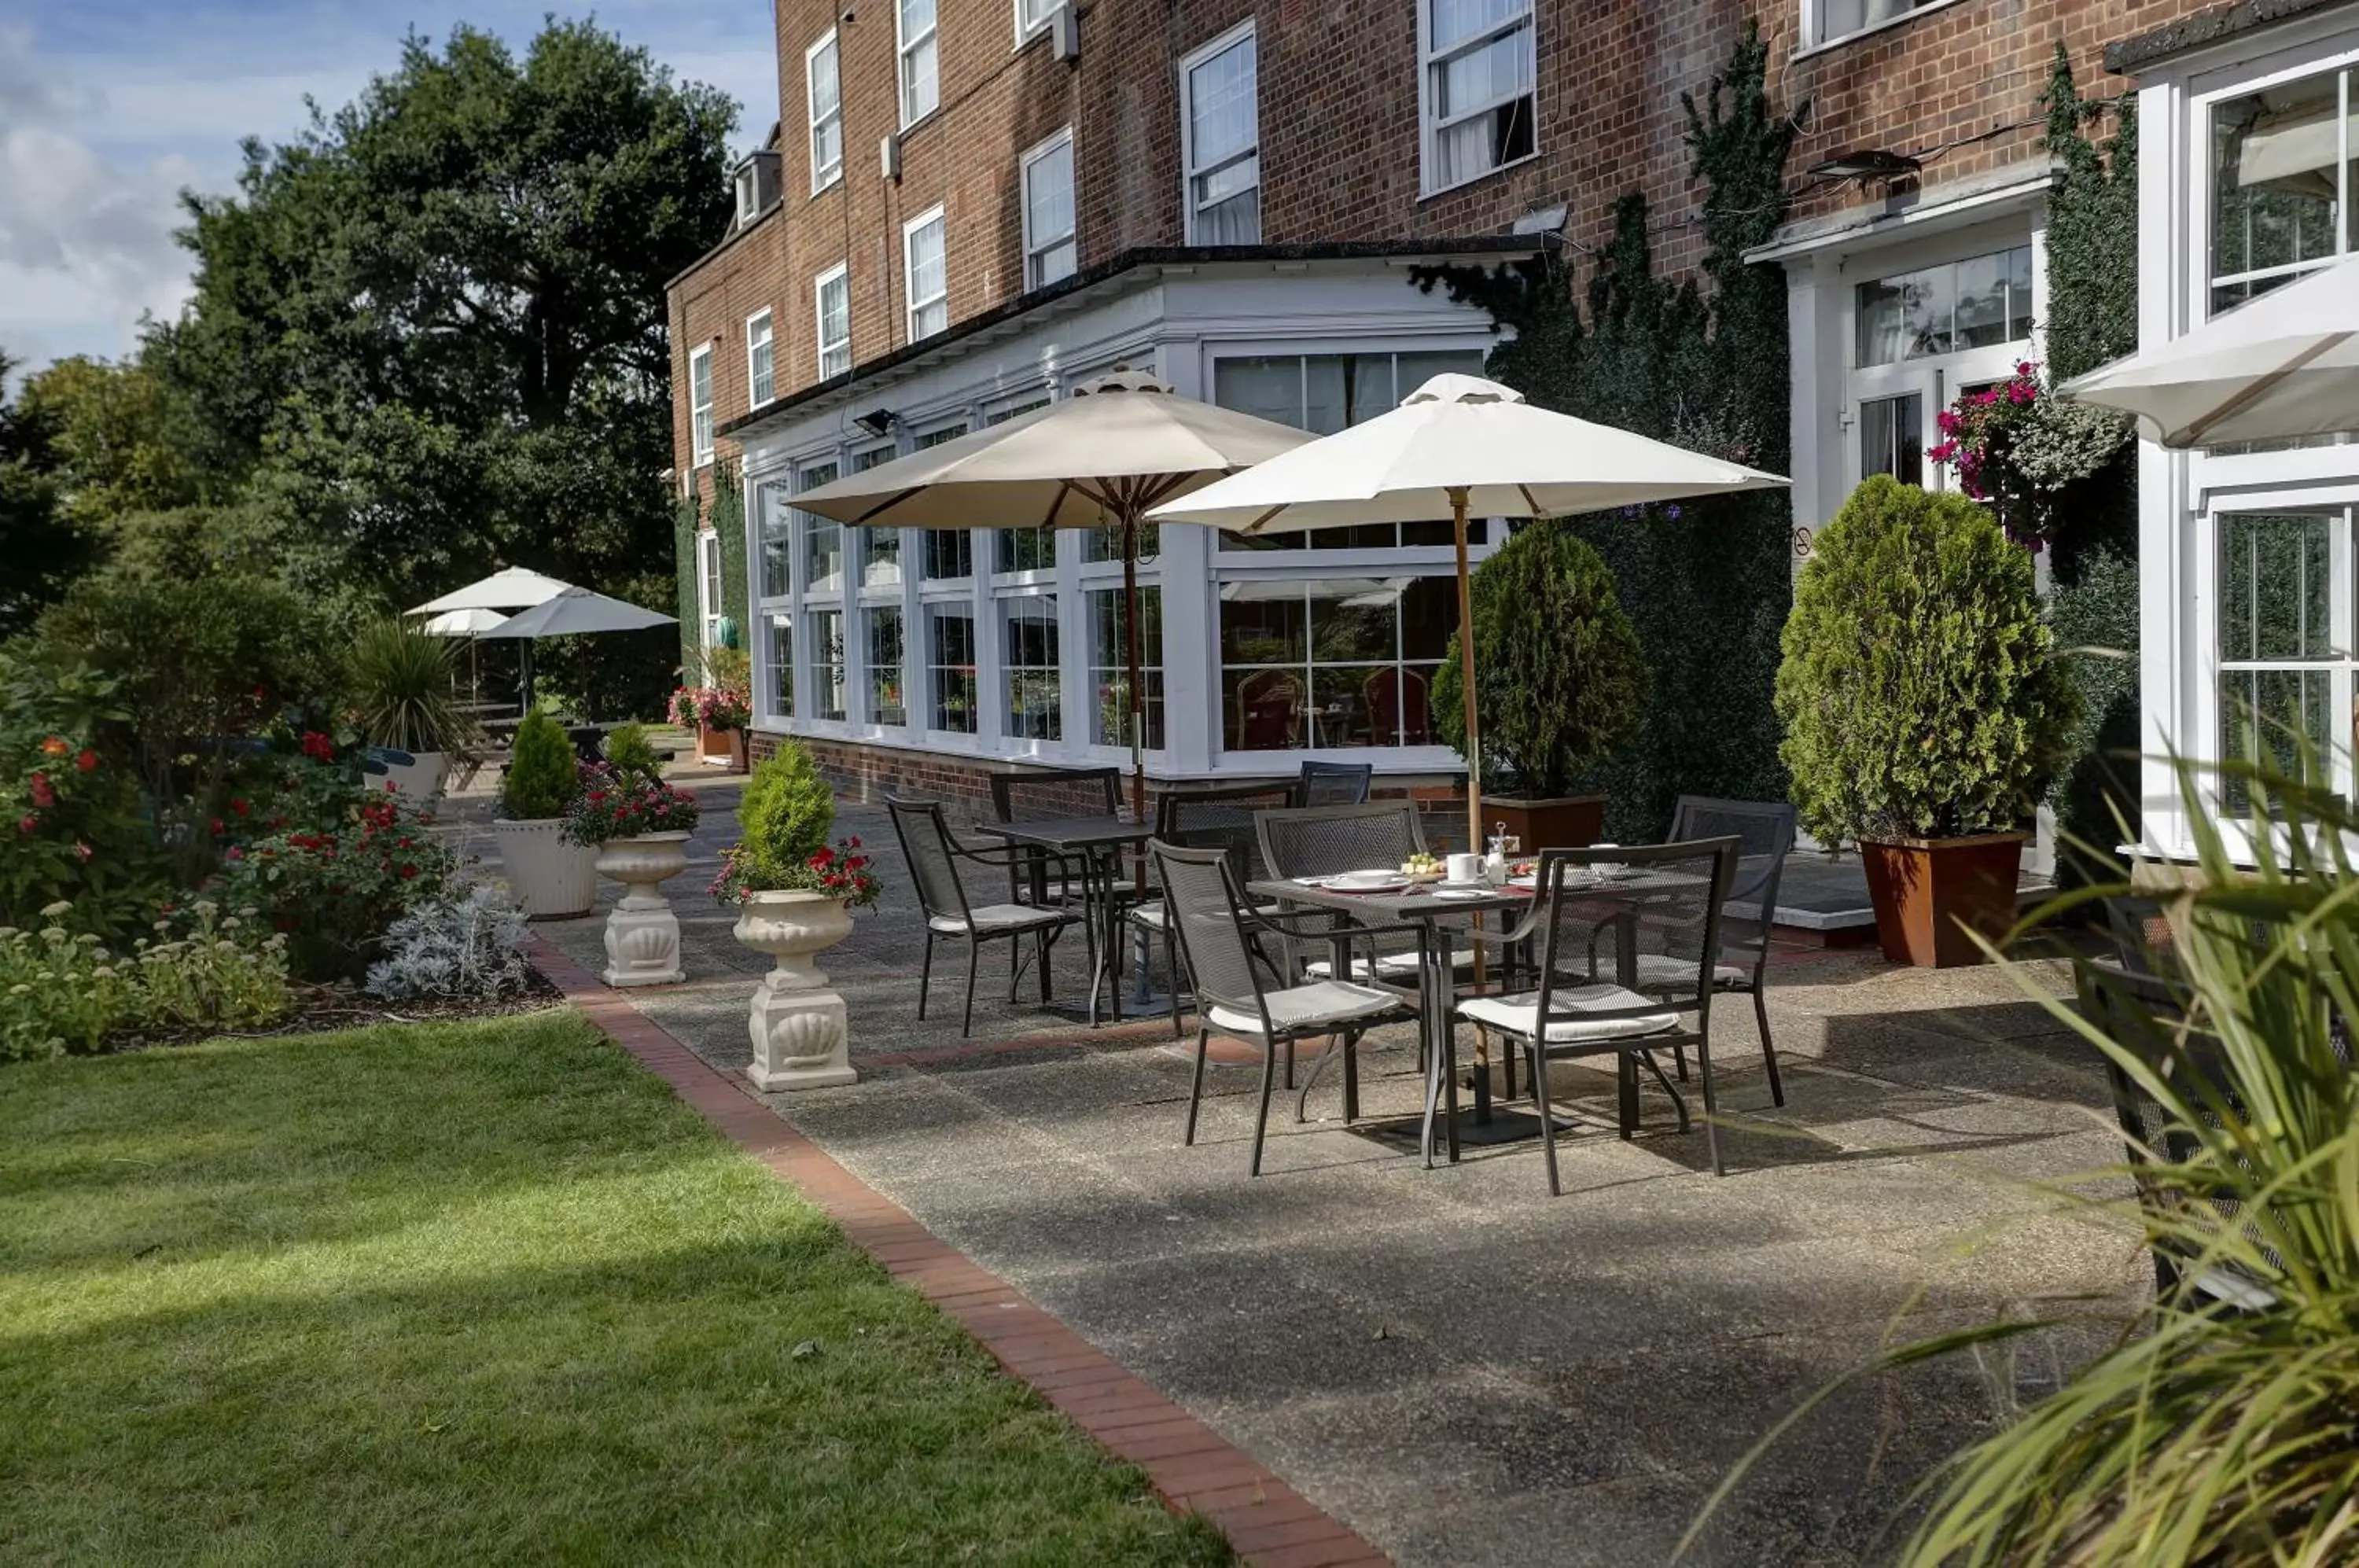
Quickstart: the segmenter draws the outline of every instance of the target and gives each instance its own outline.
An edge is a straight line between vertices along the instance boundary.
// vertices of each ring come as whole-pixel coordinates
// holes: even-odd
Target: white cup
[[[1483,879],[1483,856],[1471,853],[1453,853],[1447,856],[1446,870],[1448,880],[1454,884],[1471,884]]]

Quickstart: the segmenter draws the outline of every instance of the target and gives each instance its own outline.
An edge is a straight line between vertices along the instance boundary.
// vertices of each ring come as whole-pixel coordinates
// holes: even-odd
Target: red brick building
[[[803,734],[846,773],[964,788],[996,766],[1117,761],[1102,700],[1114,641],[1108,559],[1097,539],[1002,530],[942,537],[835,528],[793,510],[794,491],[1048,399],[1114,364],[1150,366],[1183,392],[1323,430],[1379,412],[1435,370],[1476,367],[1492,333],[1481,314],[1408,287],[1416,262],[1593,250],[1624,191],[1647,196],[1664,270],[1697,259],[1680,93],[1703,92],[1751,20],[1770,38],[1773,98],[1811,107],[1788,172],[1792,218],[1756,258],[1789,278],[1796,524],[1816,523],[1869,471],[1940,482],[1922,458],[1940,403],[2038,351],[2047,158],[2038,99],[2061,41],[2087,93],[2107,93],[2106,45],[2203,9],[2177,0],[1722,0],[1603,5],[1557,0],[778,0],[779,131],[738,173],[738,224],[670,289],[679,472],[709,490],[717,455],[745,488],[748,602],[712,607],[750,629],[758,730]],[[1173,528],[1150,570],[1151,769],[1168,779],[1283,772],[1306,757],[1348,753],[1404,777],[1440,777],[1456,761],[1428,731],[1422,690],[1452,630],[1448,550],[1417,529],[1335,548],[1256,550]],[[1810,170],[1861,150],[1893,155],[1883,179]]]

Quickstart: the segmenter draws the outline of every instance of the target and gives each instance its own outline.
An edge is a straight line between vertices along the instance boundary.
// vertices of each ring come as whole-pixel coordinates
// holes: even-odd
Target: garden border
[[[1158,1496],[1175,1511],[1199,1513],[1222,1531],[1241,1561],[1263,1568],[1388,1568],[1389,1559],[1270,1471],[962,1252],[944,1243],[902,1208],[844,1168],[751,1092],[714,1068],[537,932],[527,942],[532,964],[587,1019],[650,1070],[719,1131],[796,1187],[899,1283],[912,1288],[968,1330],[1010,1375],[1027,1385],[1112,1454],[1144,1470]]]

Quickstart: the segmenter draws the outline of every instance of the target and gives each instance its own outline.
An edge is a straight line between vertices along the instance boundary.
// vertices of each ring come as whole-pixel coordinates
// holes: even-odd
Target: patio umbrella
[[[2138,415],[2142,434],[2171,449],[2300,437],[2359,429],[2359,260],[2346,260],[2222,313],[2179,338],[2073,379],[2058,388],[2065,398],[2121,409]]]
[[[1141,636],[1136,567],[1138,525],[1148,507],[1300,445],[1312,438],[1298,430],[1179,396],[1167,384],[1142,373],[1120,370],[1077,387],[1071,397],[1049,407],[848,476],[794,497],[793,506],[849,525],[929,528],[1118,527],[1120,531],[1126,626],[1125,707],[1132,754],[1132,806],[1144,818]]]
[[[1449,517],[1454,522],[1467,750],[1470,848],[1482,843],[1479,751],[1468,562],[1468,517],[1527,518],[1572,514],[1786,485],[1785,478],[1531,406],[1509,387],[1472,376],[1435,376],[1386,414],[1293,450],[1148,512],[1155,520],[1201,523],[1245,535]]]
[[[412,608],[408,614],[434,615],[445,612],[478,610],[519,610],[536,605],[570,588],[570,584],[528,569],[510,567]]]
[[[478,637],[508,619],[508,612],[486,607],[445,610],[434,615],[421,624],[419,630],[430,636]]]
[[[486,638],[536,639],[546,637],[630,631],[678,624],[674,617],[570,584],[554,595],[514,615],[482,634]],[[527,659],[522,696],[527,713],[531,704],[529,663]]]

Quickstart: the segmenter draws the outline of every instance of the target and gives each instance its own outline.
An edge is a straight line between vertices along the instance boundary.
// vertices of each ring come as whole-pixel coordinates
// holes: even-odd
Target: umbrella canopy
[[[502,570],[479,581],[414,607],[409,614],[434,614],[451,611],[482,609],[515,611],[537,605],[571,587],[568,583],[527,569],[512,567]]]
[[[507,612],[492,608],[480,607],[442,611],[420,624],[419,629],[427,635],[447,637],[477,637],[484,634],[509,618]]]
[[[2219,315],[2178,339],[2075,378],[2058,389],[2067,398],[2125,410],[2138,416],[2143,435],[2173,448],[2308,436],[2359,429],[2359,260],[2346,260]]]
[[[676,624],[676,618],[576,586],[566,586],[556,595],[514,615],[481,635],[495,638],[538,638],[547,637],[629,631]]]
[[[1147,507],[1295,448],[1312,439],[1304,431],[1178,395],[1153,376],[1125,369],[1084,383],[1060,402],[795,495],[794,506],[848,525],[929,528],[1117,527],[1124,566],[1127,673],[1124,702],[1132,754],[1133,813],[1145,813],[1142,725],[1139,720],[1142,663],[1136,566],[1138,524]]]
[[[1531,407],[1512,388],[1477,377],[1445,374],[1430,379],[1393,411],[1294,450],[1150,511],[1156,520],[1200,523],[1247,534],[1451,517],[1455,523],[1464,717],[1469,756],[1469,848],[1481,844],[1480,769],[1467,546],[1467,517],[1543,517],[1782,485],[1783,478],[1621,430]]]

